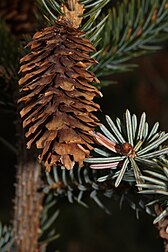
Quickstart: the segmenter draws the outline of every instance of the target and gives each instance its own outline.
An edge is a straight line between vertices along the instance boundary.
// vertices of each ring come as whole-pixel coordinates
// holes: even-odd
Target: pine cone
[[[35,33],[32,41],[27,45],[31,48],[31,52],[24,56],[21,60],[22,65],[20,71],[24,75],[19,81],[21,96],[18,102],[24,103],[24,107],[22,108],[20,113],[23,120],[23,126],[26,132],[25,135],[28,139],[27,148],[31,147],[32,143],[36,143],[36,147],[42,151],[39,157],[40,161],[44,161],[45,166],[48,172],[52,165],[62,165],[68,169],[72,168],[77,161],[81,167],[83,164],[83,160],[90,155],[90,151],[93,147],[91,146],[94,142],[92,135],[93,130],[99,123],[98,119],[92,112],[99,110],[99,105],[93,102],[93,98],[97,95],[101,95],[97,88],[89,83],[94,82],[99,82],[93,73],[86,70],[86,68],[97,62],[89,56],[89,53],[95,50],[95,49],[89,40],[80,36],[83,34],[80,30],[74,28],[63,21],[56,21],[55,25],[44,29],[40,32]]]

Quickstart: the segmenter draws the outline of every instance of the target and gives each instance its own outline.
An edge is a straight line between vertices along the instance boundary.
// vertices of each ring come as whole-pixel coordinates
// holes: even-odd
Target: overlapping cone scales
[[[76,161],[81,167],[84,159],[89,156],[92,146],[94,142],[91,133],[98,124],[98,119],[92,112],[99,110],[99,105],[93,102],[93,98],[97,95],[101,95],[97,88],[89,83],[98,82],[94,74],[86,70],[86,68],[96,62],[88,54],[94,50],[93,45],[86,39],[81,37],[82,33],[78,30],[71,27],[62,21],[57,21],[55,25],[47,28],[35,34],[32,41],[28,45],[32,51],[21,59],[22,65],[20,70],[24,76],[19,81],[21,96],[19,101],[24,105],[20,112],[25,130],[25,135],[28,139],[27,146],[29,149],[34,142],[37,148],[42,150],[39,156],[41,162],[43,160],[48,171],[53,164],[59,164],[64,166],[68,169],[72,168]]]

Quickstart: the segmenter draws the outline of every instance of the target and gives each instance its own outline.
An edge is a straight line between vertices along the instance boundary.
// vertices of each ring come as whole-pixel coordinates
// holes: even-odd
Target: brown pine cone
[[[81,167],[83,164],[83,160],[90,155],[90,151],[94,142],[92,135],[93,130],[99,123],[98,119],[92,112],[99,110],[99,105],[93,102],[93,98],[97,95],[100,96],[101,94],[96,87],[89,83],[99,82],[93,73],[86,70],[86,68],[97,62],[89,56],[89,53],[96,50],[88,39],[80,37],[83,33],[79,30],[74,28],[63,21],[56,21],[55,25],[44,29],[33,36],[33,40],[27,46],[31,48],[31,52],[24,56],[21,60],[22,65],[19,71],[24,75],[19,81],[21,96],[19,102],[24,103],[20,113],[23,120],[23,127],[25,128],[27,140],[27,148],[31,147],[32,143],[36,143],[36,147],[42,151],[39,157],[40,161],[44,161],[47,171],[49,171],[52,165],[62,165],[69,169],[73,167],[75,162],[78,162]]]

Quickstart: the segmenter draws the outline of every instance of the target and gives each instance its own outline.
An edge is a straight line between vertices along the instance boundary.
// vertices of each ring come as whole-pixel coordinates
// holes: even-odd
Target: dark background
[[[104,213],[95,203],[90,200],[89,203],[90,208],[85,208],[76,204],[70,204],[66,199],[59,202],[58,206],[60,210],[60,214],[56,222],[57,230],[61,235],[54,245],[54,248],[50,247],[51,252],[56,251],[55,247],[64,252],[119,252],[123,251],[128,252],[159,252],[163,251],[162,241],[159,237],[157,231],[153,225],[153,217],[141,212],[139,220],[136,219],[135,212],[125,203],[121,210],[118,202],[111,199],[106,203],[112,211],[111,216]],[[168,63],[167,50],[148,56],[142,57],[135,62],[140,66],[132,72],[111,76],[111,81],[117,81],[117,83],[103,88],[102,91],[104,98],[99,100],[103,113],[108,114],[113,117],[122,115],[126,108],[130,109],[131,113],[137,113],[139,116],[144,110],[147,114],[147,120],[150,125],[159,120],[162,130],[168,130],[167,114],[168,110],[168,87],[167,83],[168,77],[167,67]],[[0,220],[4,223],[10,223],[13,211],[13,206],[12,199],[14,196],[14,189],[16,165],[16,156],[7,146],[0,142],[0,167],[1,171],[0,182]],[[11,113],[7,113],[1,110],[0,135],[15,146],[16,142],[15,123],[15,115]]]

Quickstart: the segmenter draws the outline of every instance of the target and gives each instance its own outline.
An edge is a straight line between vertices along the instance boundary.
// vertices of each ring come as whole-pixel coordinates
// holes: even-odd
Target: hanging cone
[[[25,135],[28,141],[27,148],[31,147],[32,143],[35,143],[37,148],[42,150],[39,156],[40,161],[44,161],[45,166],[48,172],[52,165],[62,165],[68,169],[72,168],[77,161],[81,167],[83,164],[83,160],[90,155],[94,141],[92,135],[94,129],[99,123],[97,118],[92,112],[99,110],[99,105],[93,102],[93,98],[97,95],[100,96],[101,94],[96,87],[89,83],[99,82],[93,73],[86,70],[86,68],[97,62],[89,56],[89,53],[95,50],[95,49],[89,40],[85,38],[81,38],[82,32],[63,21],[57,21],[55,25],[44,29],[33,36],[33,40],[27,46],[31,48],[31,52],[24,56],[21,60],[22,65],[19,71],[24,75],[19,81],[21,96],[19,100],[24,106],[21,110],[20,114],[23,119],[23,126],[25,129]]]

